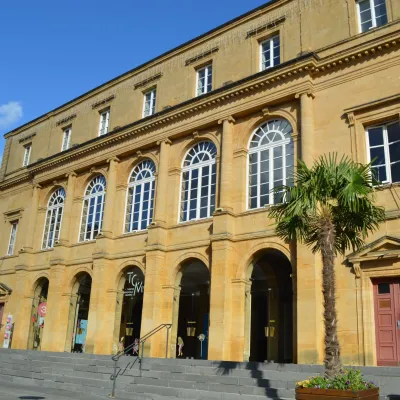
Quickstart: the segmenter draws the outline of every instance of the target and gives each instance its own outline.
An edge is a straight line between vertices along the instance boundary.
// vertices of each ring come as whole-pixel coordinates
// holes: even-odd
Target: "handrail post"
[[[169,338],[169,334],[170,326],[167,326],[166,333],[166,353],[165,357],[167,360],[168,356],[168,352]]]
[[[112,392],[110,397],[113,398],[115,398],[116,386],[116,378],[117,364],[118,360],[116,359],[115,358],[114,365],[114,370],[113,379]]]

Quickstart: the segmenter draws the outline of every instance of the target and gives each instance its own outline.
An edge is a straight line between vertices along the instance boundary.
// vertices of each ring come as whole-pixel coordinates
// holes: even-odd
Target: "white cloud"
[[[0,105],[0,129],[7,129],[17,122],[22,118],[23,114],[23,109],[21,103],[13,101],[11,101],[6,104]]]

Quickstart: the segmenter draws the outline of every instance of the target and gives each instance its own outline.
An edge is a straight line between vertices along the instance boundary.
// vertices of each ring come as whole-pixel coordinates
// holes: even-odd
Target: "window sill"
[[[239,214],[240,215],[249,215],[253,214],[262,213],[268,211],[271,207],[271,205],[267,205],[269,206],[266,206],[254,209],[249,209],[246,211]]]
[[[183,222],[179,222],[179,223],[170,227],[171,229],[176,228],[178,228],[184,226],[192,225],[201,224],[209,222],[212,222],[213,218],[214,217],[206,217],[208,218],[197,219]]]
[[[144,230],[137,231],[125,233],[116,237],[117,239],[122,238],[133,236],[147,235],[148,233],[148,229],[144,229]]]
[[[71,247],[82,246],[82,245],[91,244],[95,243],[97,241],[94,239],[92,240],[90,240],[76,243],[71,245]]]
[[[12,254],[14,255],[6,255],[2,257],[0,257],[0,260],[10,259],[14,258],[18,258],[20,256],[16,255]]]

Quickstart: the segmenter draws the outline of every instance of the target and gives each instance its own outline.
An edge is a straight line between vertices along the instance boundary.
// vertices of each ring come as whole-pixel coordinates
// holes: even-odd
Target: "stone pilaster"
[[[170,147],[172,142],[168,139],[163,139],[157,143],[160,147],[160,153],[156,193],[155,205],[154,222],[159,225],[165,225],[167,221],[167,202],[168,180],[169,158]]]
[[[68,245],[70,240],[70,228],[72,212],[73,202],[75,190],[76,178],[77,175],[74,171],[66,175],[68,179],[67,186],[65,203],[64,205],[62,223],[59,240],[59,243],[63,245]]]
[[[23,244],[24,251],[29,253],[33,251],[35,242],[35,232],[38,210],[39,199],[41,187],[39,184],[34,184],[33,189],[32,198],[30,202],[31,204],[29,215],[29,219],[27,231],[25,237],[26,239],[24,245]]]
[[[233,166],[233,143],[234,125],[235,121],[233,117],[230,116],[217,122],[222,125],[222,141],[220,171],[221,176],[220,183],[219,207],[225,210],[232,210],[233,207],[232,200]]]
[[[314,142],[315,131],[314,126],[314,106],[313,102],[314,96],[311,91],[305,91],[307,92],[300,93],[296,95],[296,98],[300,98],[301,116],[301,157],[308,167],[311,167],[313,163],[315,155]]]

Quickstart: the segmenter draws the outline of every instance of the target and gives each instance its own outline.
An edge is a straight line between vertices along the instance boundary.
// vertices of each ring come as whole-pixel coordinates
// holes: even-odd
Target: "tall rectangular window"
[[[145,93],[144,94],[143,116],[144,117],[150,116],[154,114],[155,113],[156,101],[156,88],[153,88],[153,89]]]
[[[367,129],[367,137],[369,156],[370,161],[372,161],[372,168],[376,179],[382,183],[393,183],[400,182],[400,125],[399,120],[395,122],[389,123],[373,127]]]
[[[280,64],[280,39],[279,34],[275,36],[270,38],[260,43],[261,58],[261,71],[271,68]]]
[[[62,146],[61,151],[64,151],[68,149],[70,144],[70,139],[72,130],[71,127],[70,127],[63,129],[63,135]]]
[[[27,166],[29,163],[31,152],[31,145],[27,145],[23,148],[26,150],[24,150],[23,167]]]
[[[100,116],[99,133],[99,137],[108,133],[109,127],[110,110],[108,108],[108,110],[101,112]]]
[[[209,65],[197,70],[197,74],[196,93],[197,96],[210,92],[212,89],[212,65]]]
[[[388,23],[386,4],[386,0],[361,0],[357,2],[359,22],[359,27],[360,33],[364,33],[373,28],[378,27],[384,25]]]
[[[16,238],[17,229],[18,225],[18,222],[13,222],[11,225],[11,229],[9,243],[7,253],[8,256],[13,255]]]

